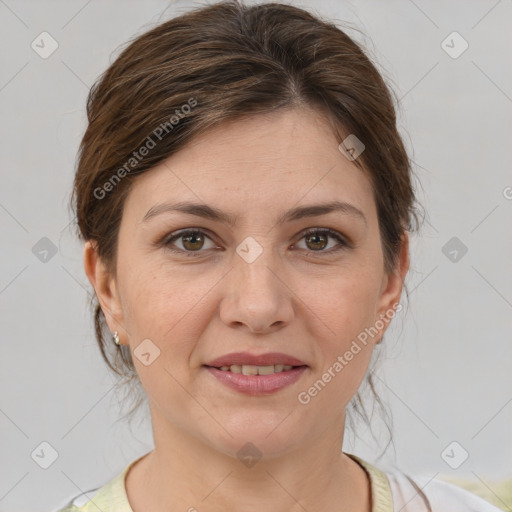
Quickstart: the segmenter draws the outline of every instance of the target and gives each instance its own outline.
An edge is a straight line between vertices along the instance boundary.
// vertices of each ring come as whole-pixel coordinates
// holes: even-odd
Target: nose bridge
[[[272,246],[271,236],[258,236],[258,239],[252,236],[248,236],[236,247],[235,268],[235,279],[239,286],[251,290],[256,287],[259,293],[267,293],[269,289],[279,287],[275,273],[279,272],[279,258],[277,253]]]
[[[287,291],[287,287],[283,283],[285,279],[278,277],[281,271],[280,258],[278,252],[272,248],[271,236],[257,238],[248,236],[237,246],[233,259],[233,270],[229,274],[230,278],[229,292],[222,308],[222,314],[224,322],[229,323],[245,324],[252,331],[263,331],[273,326],[285,324],[290,321],[293,311]]]

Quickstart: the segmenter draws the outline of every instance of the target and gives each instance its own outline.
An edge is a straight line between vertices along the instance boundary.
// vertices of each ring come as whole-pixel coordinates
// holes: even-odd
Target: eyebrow
[[[217,208],[204,204],[189,202],[185,201],[174,204],[168,203],[161,203],[153,206],[145,215],[141,222],[145,222],[158,215],[170,212],[180,212],[224,223],[232,227],[236,225],[238,216],[233,216]],[[318,216],[336,212],[358,218],[367,224],[366,218],[362,211],[350,203],[338,201],[334,201],[327,203],[303,206],[294,208],[290,210],[276,220],[277,225],[310,217]]]

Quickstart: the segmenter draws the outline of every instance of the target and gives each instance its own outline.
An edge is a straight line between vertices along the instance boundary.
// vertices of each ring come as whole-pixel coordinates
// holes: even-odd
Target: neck
[[[246,457],[223,453],[207,442],[192,436],[154,413],[152,413],[155,449],[133,466],[127,475],[126,484],[128,498],[134,512],[162,509],[162,505],[177,510],[218,512],[222,511],[253,512],[270,509],[274,512],[303,512],[307,510],[319,510],[343,512],[370,512],[370,485],[365,472],[356,462],[342,452],[344,421],[344,413],[337,424],[327,429],[318,436],[287,451],[259,458],[251,445],[246,445]],[[247,442],[241,441],[237,446],[243,447]]]

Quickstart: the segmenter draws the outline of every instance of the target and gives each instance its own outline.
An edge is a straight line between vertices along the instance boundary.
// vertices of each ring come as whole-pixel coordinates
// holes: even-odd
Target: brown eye
[[[328,235],[321,233],[314,233],[305,236],[306,244],[313,250],[322,250],[327,246],[328,242]]]
[[[210,249],[214,249],[215,245],[210,238],[204,231],[196,229],[180,231],[167,238],[162,244],[172,251],[187,256],[198,256]],[[323,228],[325,229],[311,229],[302,236],[301,241],[305,239],[306,249],[300,248],[307,252],[314,253],[321,255],[328,255],[350,247],[349,243],[345,241],[341,235],[335,231]],[[338,242],[329,247],[329,239]],[[210,246],[205,245],[209,240]],[[181,240],[181,248],[179,243]]]
[[[193,253],[199,253],[204,252],[208,249],[212,249],[215,246],[208,235],[202,231],[197,229],[195,230],[188,230],[182,231],[168,238],[164,243],[164,245],[174,252],[182,253],[187,256],[191,256],[196,255]],[[211,245],[205,247],[205,243],[208,239]],[[178,244],[181,240],[181,248]]]
[[[187,250],[195,251],[201,249],[204,244],[204,237],[202,233],[196,232],[183,236],[182,234],[183,243],[182,241],[183,245]]]
[[[343,239],[341,235],[336,232],[329,229],[311,229],[303,235],[301,240],[305,240],[306,249],[304,250],[311,252],[315,252],[323,254],[330,254],[349,247],[349,244]],[[329,243],[329,239],[335,240],[338,243],[333,245],[335,246],[328,247]]]

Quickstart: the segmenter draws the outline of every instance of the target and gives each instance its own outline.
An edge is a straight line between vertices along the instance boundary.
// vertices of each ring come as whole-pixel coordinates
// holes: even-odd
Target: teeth
[[[266,366],[254,367],[259,375],[267,375],[275,373],[275,369],[273,365],[269,365],[271,366]]]
[[[250,365],[239,365],[223,366],[219,368],[223,371],[230,371],[233,373],[248,375],[268,375],[290,370],[294,367],[290,365],[275,364],[277,365],[260,366]]]

